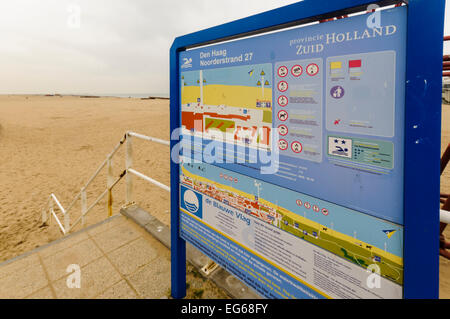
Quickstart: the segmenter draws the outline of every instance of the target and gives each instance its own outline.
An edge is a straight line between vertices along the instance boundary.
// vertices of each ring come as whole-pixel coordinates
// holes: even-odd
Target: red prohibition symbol
[[[279,140],[279,146],[280,150],[284,151],[288,149],[288,145],[289,145],[287,141],[283,139]]]
[[[287,82],[286,81],[282,81],[278,83],[278,90],[281,92],[285,92],[287,91],[289,86]]]
[[[329,214],[329,213],[328,209],[324,209],[326,208],[322,209],[322,213],[324,216],[328,216]]]
[[[296,203],[299,207],[302,207],[303,206],[303,202],[301,200],[297,200]]]
[[[278,119],[281,121],[286,121],[288,118],[288,113],[286,111],[282,110],[278,112]]]
[[[317,75],[319,72],[319,68],[317,64],[313,63],[312,63],[308,65],[306,71],[308,75],[313,76]]]
[[[288,134],[288,130],[289,131],[287,126],[283,124],[284,125],[280,125],[278,128],[278,131],[281,136],[286,136]]]
[[[279,77],[286,77],[288,74],[288,68],[286,66],[283,66],[279,67],[277,72]]]
[[[291,148],[293,152],[298,154],[302,152],[303,148],[301,143],[297,141],[296,141],[292,143]]]
[[[282,95],[278,98],[278,104],[282,107],[283,107],[287,106],[289,102],[288,103],[288,98],[286,96]]]
[[[298,77],[302,75],[303,71],[303,68],[299,65],[294,65],[291,70],[291,72],[294,77]]]

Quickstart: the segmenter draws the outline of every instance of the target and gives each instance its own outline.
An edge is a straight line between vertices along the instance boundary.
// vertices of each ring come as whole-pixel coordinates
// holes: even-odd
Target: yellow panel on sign
[[[331,62],[330,64],[330,68],[333,69],[341,69],[342,67],[342,62],[340,61],[336,61],[338,62]]]

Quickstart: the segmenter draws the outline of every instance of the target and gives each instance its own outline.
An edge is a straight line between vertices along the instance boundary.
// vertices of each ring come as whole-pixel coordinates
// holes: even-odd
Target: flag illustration
[[[362,71],[362,60],[350,60],[349,63],[349,72],[350,74],[361,73]]]
[[[384,230],[383,232],[386,234],[389,239],[398,231],[396,230]]]
[[[253,76],[254,70],[253,69],[249,71],[248,74],[251,76]]]
[[[337,75],[341,73],[342,71],[342,62],[340,61],[330,62],[330,73],[333,77],[333,75]]]

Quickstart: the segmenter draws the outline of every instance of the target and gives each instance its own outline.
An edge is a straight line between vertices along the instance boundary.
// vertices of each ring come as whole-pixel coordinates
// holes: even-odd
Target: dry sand
[[[49,194],[54,193],[66,208],[80,189],[123,136],[127,130],[168,140],[169,134],[169,104],[167,100],[149,100],[114,98],[87,99],[76,97],[0,96],[0,262],[62,237],[55,222],[49,227],[41,227],[41,210],[46,204]],[[143,141],[134,140],[134,168],[168,185],[169,181],[169,148]],[[135,184],[135,200],[163,222],[169,224],[169,197],[166,192],[136,179]],[[88,200],[91,204],[106,188],[106,175],[104,171],[88,189]],[[88,224],[93,224],[107,217],[106,201],[102,201],[87,217]],[[124,203],[125,185],[123,180],[114,191],[114,212],[118,212],[120,207]],[[123,170],[125,162],[124,147],[114,158],[114,170],[117,177]],[[80,204],[74,207],[72,218],[80,216]]]
[[[85,99],[77,97],[0,96],[0,262],[62,237],[55,223],[48,227],[41,227],[41,210],[45,206],[50,193],[54,193],[66,207],[127,130],[164,139],[169,139],[169,103],[165,100],[149,100],[114,98]],[[134,168],[168,185],[169,181],[169,148],[143,141],[134,140]],[[164,191],[154,187],[145,182],[135,179],[135,201],[163,222],[169,224],[169,195]],[[450,263],[441,259],[441,291],[442,296],[450,299]],[[88,198],[90,203],[106,188],[106,175],[104,171],[88,189]],[[443,150],[450,142],[450,105],[443,105],[443,127],[442,144]],[[90,214],[87,219],[88,225],[96,223],[107,217],[106,201],[102,201]],[[124,201],[125,188],[123,180],[114,191],[114,211],[118,212]],[[114,170],[116,177],[123,171],[125,158],[123,148],[116,156],[114,162]],[[441,190],[450,194],[450,166],[442,177]],[[80,205],[76,204],[73,211],[73,219],[80,215]],[[445,235],[450,239],[450,226]]]

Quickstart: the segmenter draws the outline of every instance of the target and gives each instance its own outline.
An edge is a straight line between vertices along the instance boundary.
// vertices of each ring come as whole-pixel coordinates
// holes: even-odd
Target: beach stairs
[[[112,191],[124,177],[126,181],[126,200],[125,207],[134,204],[133,199],[133,177],[137,177],[146,181],[170,193],[170,187],[133,169],[133,151],[132,142],[134,138],[170,147],[170,142],[168,141],[132,132],[126,132],[121,139],[87,182],[75,196],[69,206],[64,207],[54,193],[50,194],[46,203],[42,211],[42,220],[43,224],[47,224],[54,219],[60,230],[64,235],[68,234],[80,225],[83,229],[86,225],[86,217],[95,206],[103,199],[107,196],[107,217],[113,216],[112,205]],[[87,189],[98,176],[103,169],[107,169],[107,178],[105,190],[88,206]],[[126,155],[124,171],[118,176],[113,176],[112,163],[114,157],[124,144],[126,148],[125,157]],[[81,211],[76,219],[73,218],[73,209],[78,201],[81,201]]]

